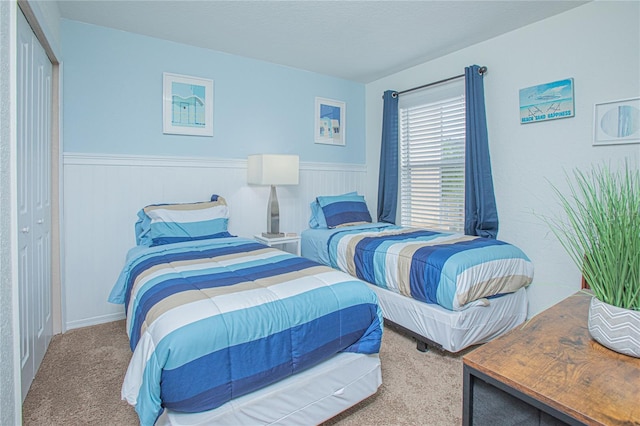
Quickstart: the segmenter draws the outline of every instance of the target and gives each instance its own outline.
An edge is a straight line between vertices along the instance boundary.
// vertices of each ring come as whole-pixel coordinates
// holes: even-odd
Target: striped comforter
[[[436,303],[450,310],[462,310],[471,306],[489,304],[487,297],[513,292],[529,284],[533,277],[533,265],[526,255],[518,248],[502,241],[458,234],[439,233],[426,230],[385,225],[379,227],[363,229],[347,229],[335,233],[328,239],[328,252],[332,266],[381,287],[427,303]]]
[[[336,270],[242,238],[223,238],[146,248],[133,249],[110,297],[111,302],[125,304],[128,334],[133,352],[122,389],[122,397],[135,406],[142,425],[152,425],[164,408],[184,412],[199,412],[215,408],[234,398],[270,384],[316,364],[341,351],[375,353],[379,351],[382,332],[382,319],[375,294],[364,283]]]

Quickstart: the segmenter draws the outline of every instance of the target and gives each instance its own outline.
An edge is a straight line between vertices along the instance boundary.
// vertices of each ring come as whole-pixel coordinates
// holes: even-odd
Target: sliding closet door
[[[33,293],[32,258],[33,245],[31,235],[32,219],[31,196],[29,188],[31,179],[28,172],[31,161],[31,144],[30,146],[32,114],[30,107],[32,103],[32,74],[31,70],[32,60],[31,45],[32,41],[31,30],[20,12],[18,18],[17,57],[17,104],[18,108],[17,119],[17,168],[18,248],[18,283],[19,287],[20,347],[22,382],[22,395],[23,401],[35,373],[35,368],[32,355],[33,341],[31,310],[28,304],[29,295]]]
[[[52,336],[51,264],[51,151],[52,65],[44,49],[34,36],[33,40],[34,54],[34,98],[33,107],[36,111],[36,118],[33,123],[34,131],[32,161],[31,170],[34,180],[32,187],[33,210],[35,219],[33,239],[34,245],[34,269],[38,275],[34,279],[34,297],[35,333],[34,352],[36,369],[40,365]]]
[[[18,44],[17,103],[18,107],[17,152],[18,244],[19,262],[18,275],[20,307],[20,346],[23,401],[43,358],[52,335],[51,270],[51,185],[50,181],[52,65],[23,15],[18,13]]]

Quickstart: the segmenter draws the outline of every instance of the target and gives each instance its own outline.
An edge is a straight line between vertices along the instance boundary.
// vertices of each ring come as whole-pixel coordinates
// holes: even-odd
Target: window
[[[464,78],[451,83],[430,87],[414,93],[402,95],[399,100],[400,154],[400,196],[401,222],[402,226],[421,227],[444,231],[464,232],[464,184],[465,162],[465,105]]]

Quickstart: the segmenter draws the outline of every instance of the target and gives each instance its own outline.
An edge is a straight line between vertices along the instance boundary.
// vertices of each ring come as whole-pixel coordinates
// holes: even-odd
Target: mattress
[[[307,425],[318,424],[334,416],[376,392],[381,383],[380,359],[376,353],[370,355],[351,353],[342,353],[314,367],[262,389],[231,401],[216,409],[204,412],[190,414],[173,412],[167,409],[157,421],[157,426],[260,425]]]
[[[485,304],[468,307],[462,310],[454,311],[433,303],[425,303],[370,283],[370,287],[378,296],[378,302],[385,319],[411,332],[419,341],[437,344],[441,349],[454,353],[476,344],[487,342],[526,321],[528,309],[528,300],[525,287],[514,292],[496,297],[488,298]],[[302,232],[301,250],[304,257],[327,265],[331,264],[328,249],[328,241],[339,229],[309,229]],[[377,228],[379,224],[360,225],[353,228],[366,229]]]

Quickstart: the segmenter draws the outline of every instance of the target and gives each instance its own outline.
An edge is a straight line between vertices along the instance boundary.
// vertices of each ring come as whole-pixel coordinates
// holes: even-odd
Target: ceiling
[[[425,62],[581,5],[586,1],[528,1],[524,0],[500,1],[372,1],[308,0],[286,1],[206,1],[168,0],[142,1],[62,0],[57,3],[64,18],[215,50],[360,82],[367,83],[415,65]]]

